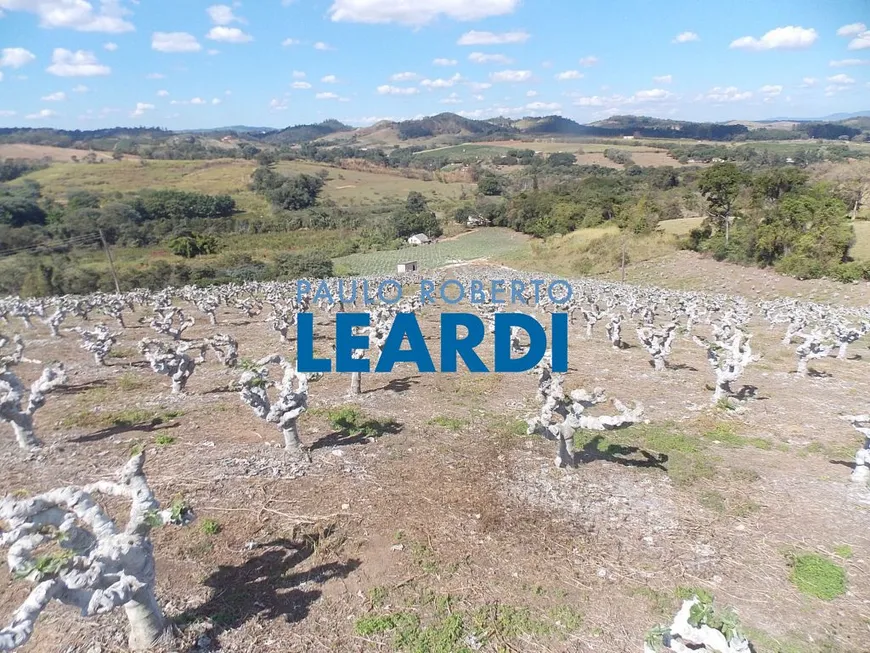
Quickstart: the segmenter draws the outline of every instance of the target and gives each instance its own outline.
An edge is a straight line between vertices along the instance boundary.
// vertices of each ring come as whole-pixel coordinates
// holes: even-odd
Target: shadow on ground
[[[653,454],[639,447],[614,444],[608,444],[603,450],[599,447],[605,440],[603,436],[598,435],[587,441],[582,450],[574,453],[574,461],[575,465],[592,462],[598,460],[615,463],[624,466],[644,468],[652,468],[667,471],[664,465],[669,459],[666,454]],[[637,455],[642,458],[631,457]]]
[[[296,571],[298,567],[312,556],[322,541],[330,536],[331,529],[318,536],[294,540],[283,538],[256,545],[253,551],[261,551],[238,566],[221,566],[202,583],[213,590],[211,598],[201,605],[178,616],[175,621],[182,624],[209,619],[214,625],[213,637],[222,632],[240,627],[253,618],[270,620],[283,617],[288,623],[299,622],[307,616],[311,606],[322,594],[319,586],[334,578],[345,578],[360,566],[360,561],[355,559],[316,565],[304,571]]]

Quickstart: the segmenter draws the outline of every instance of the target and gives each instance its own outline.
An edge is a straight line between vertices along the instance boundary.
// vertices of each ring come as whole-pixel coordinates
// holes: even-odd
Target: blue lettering
[[[419,372],[435,372],[435,368],[416,318],[415,313],[398,313],[384,344],[382,352],[374,372],[391,372],[396,362],[407,362],[416,363]],[[407,335],[410,348],[406,350],[401,349],[403,342]]]
[[[328,359],[318,359],[314,358],[313,343],[314,345],[313,313],[309,312],[302,312],[297,315],[297,370],[304,373],[327,372],[331,372],[331,361]]]
[[[543,327],[534,317],[519,312],[515,313],[495,313],[495,372],[522,372],[532,369],[543,357],[546,353],[547,338]],[[530,340],[530,347],[520,358],[511,358],[511,331],[512,327],[523,329],[528,333]]]
[[[483,322],[478,316],[468,313],[441,313],[441,372],[457,372],[457,354],[471,372],[487,372],[488,369],[474,349],[483,341],[485,334],[485,328]],[[458,326],[464,326],[469,333],[465,338],[459,339],[457,331]]]
[[[358,335],[353,333],[353,327],[366,327],[370,325],[370,315],[366,313],[338,313],[336,317],[336,351],[335,360],[337,372],[370,372],[370,362],[369,358],[353,359],[353,350],[369,350],[369,336],[364,334]]]

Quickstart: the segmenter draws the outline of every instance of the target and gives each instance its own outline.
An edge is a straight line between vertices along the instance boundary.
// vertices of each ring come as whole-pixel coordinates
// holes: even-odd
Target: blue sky
[[[870,5],[864,0],[732,0],[726,4],[699,0],[621,0],[251,0],[228,3],[168,0],[0,0],[0,126],[43,126],[88,129],[118,125],[144,125],[183,129],[239,124],[280,127],[335,118],[355,125],[452,111],[472,118],[559,114],[585,123],[620,112],[695,120],[757,119],[782,116],[808,117],[870,109]]]

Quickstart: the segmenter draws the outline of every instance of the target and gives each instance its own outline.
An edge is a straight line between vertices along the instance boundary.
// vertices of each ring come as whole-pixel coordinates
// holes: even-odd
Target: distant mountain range
[[[772,118],[755,122],[837,122],[857,118],[870,117],[870,110],[851,113],[837,113],[815,118],[802,118],[784,117]]]

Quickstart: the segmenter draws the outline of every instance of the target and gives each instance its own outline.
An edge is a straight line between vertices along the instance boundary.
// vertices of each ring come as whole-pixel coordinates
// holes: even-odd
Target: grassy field
[[[128,193],[147,188],[169,188],[215,194],[231,194],[241,210],[257,217],[265,217],[271,214],[267,202],[248,189],[250,177],[256,166],[256,162],[224,159],[208,161],[129,161],[95,164],[56,163],[25,177],[39,182],[47,196],[62,199],[72,190],[89,190],[103,194],[113,192]],[[468,185],[411,179],[397,175],[347,170],[310,163],[282,162],[276,168],[286,174],[301,173],[316,174],[325,168],[329,173],[323,196],[324,200],[331,200],[342,206],[366,205],[388,199],[402,199],[411,191],[419,191],[429,198],[457,198]]]
[[[19,159],[41,160],[47,157],[55,161],[70,162],[72,156],[82,159],[89,154],[89,150],[28,144],[17,144],[0,144],[0,159],[12,158]],[[99,161],[113,162],[111,153],[103,152],[95,152]],[[124,155],[125,159],[134,160],[139,158],[131,155]]]
[[[616,226],[607,226],[581,229],[563,236],[553,236],[543,241],[535,240],[526,248],[509,252],[502,256],[501,260],[512,267],[563,275],[593,275],[604,274],[620,268],[622,259],[623,237]],[[649,260],[672,253],[676,249],[673,236],[665,234],[653,234],[644,236],[629,235],[624,239],[627,264]]]
[[[409,178],[396,174],[387,174],[327,167],[329,174],[326,184],[324,196],[342,205],[351,206],[375,203],[391,198],[404,198],[410,191],[417,191],[429,198],[444,198],[455,199],[459,197],[463,189],[472,190],[473,184],[447,183]],[[294,161],[279,163],[275,169],[286,174],[300,173],[309,174],[316,174],[326,166]]]
[[[428,270],[453,264],[484,258],[498,259],[527,248],[528,237],[505,228],[486,228],[451,239],[424,246],[404,248],[397,250],[355,254],[334,259],[337,274],[373,275],[395,273],[399,262],[408,261],[417,261],[420,270]]]

